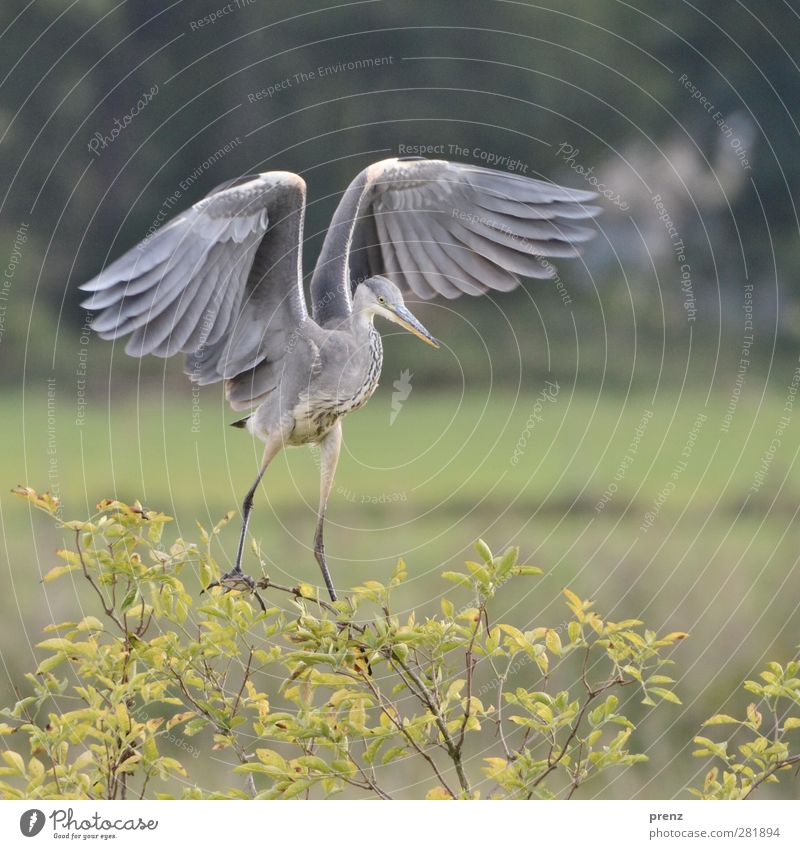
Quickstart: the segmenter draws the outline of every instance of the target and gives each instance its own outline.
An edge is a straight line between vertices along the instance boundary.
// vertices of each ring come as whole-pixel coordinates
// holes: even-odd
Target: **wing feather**
[[[224,184],[111,264],[81,288],[92,293],[84,303],[85,308],[98,312],[91,325],[102,338],[111,339],[131,335],[125,351],[134,356],[153,355],[167,357],[181,351],[187,354],[186,371],[193,379],[206,384],[255,370],[261,363],[277,363],[285,356],[287,335],[308,317],[302,286],[301,254],[306,185],[299,176],[286,172],[270,172]],[[250,380],[254,394],[262,394],[256,380]],[[247,404],[247,397],[236,398],[240,407]]]
[[[574,257],[580,254],[579,245],[594,236],[595,230],[575,222],[591,221],[601,210],[588,204],[597,194],[518,175],[464,164],[420,159],[385,159],[366,168],[353,180],[336,210],[312,280],[313,301],[325,306],[313,316],[322,321],[349,313],[352,288],[370,276],[382,274],[411,289],[418,297],[480,295],[489,290],[508,291],[519,284],[516,275],[548,279],[556,273],[545,257]]]

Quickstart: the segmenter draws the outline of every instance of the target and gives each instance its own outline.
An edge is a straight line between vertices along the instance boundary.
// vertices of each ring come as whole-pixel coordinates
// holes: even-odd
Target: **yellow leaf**
[[[680,705],[682,703],[679,697],[671,691],[660,687],[652,687],[649,691],[662,699],[669,702]]]
[[[481,769],[487,777],[494,780],[498,780],[501,775],[505,772],[508,767],[508,763],[504,758],[498,757],[488,757],[483,759],[487,765]]]
[[[72,767],[76,772],[93,763],[94,759],[94,753],[90,749],[80,754],[72,764]]]
[[[518,575],[525,576],[531,576],[540,575],[544,572],[541,568],[530,565],[521,565],[516,567],[516,571]]]
[[[36,670],[36,675],[43,675],[51,671],[66,660],[66,656],[62,653],[58,653],[47,658],[40,663]]]
[[[562,644],[558,634],[554,629],[549,629],[545,637],[545,643],[549,651],[556,655],[560,655],[562,652]]]
[[[79,566],[72,564],[74,565],[62,565],[54,567],[42,578],[43,582],[49,582],[56,579],[61,576],[75,570]]]
[[[478,622],[480,618],[480,612],[477,608],[471,607],[467,608],[458,614],[457,619],[472,622]]]
[[[723,714],[716,714],[703,723],[703,726],[725,724],[738,724],[738,720],[731,716]]]
[[[452,800],[453,798],[443,786],[437,786],[428,792],[426,795],[426,800]]]
[[[282,770],[286,768],[286,761],[277,753],[268,749],[258,748],[260,749],[256,749],[256,754],[260,762],[266,765],[276,767]]]
[[[463,679],[457,679],[450,684],[445,697],[445,701],[449,701],[460,696],[460,693],[467,682]]]
[[[2,751],[2,757],[8,765],[24,776],[26,774],[24,760],[18,753],[10,750]]]
[[[747,715],[748,719],[756,728],[760,727],[762,720],[762,716],[754,703],[750,703],[747,708]]]
[[[37,644],[37,647],[43,649],[51,651],[60,651],[68,653],[73,649],[74,645],[71,641],[64,638],[51,638]]]
[[[349,712],[349,721],[356,730],[362,733],[366,731],[365,722],[366,724],[366,713],[363,701],[360,701],[352,707]]]
[[[78,631],[96,630],[100,631],[104,630],[104,625],[97,617],[89,615],[84,618],[77,626]]]

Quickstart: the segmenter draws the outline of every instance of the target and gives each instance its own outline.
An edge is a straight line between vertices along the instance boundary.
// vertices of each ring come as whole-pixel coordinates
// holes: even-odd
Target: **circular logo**
[[[20,829],[22,834],[28,837],[32,837],[38,835],[44,827],[45,821],[45,815],[41,810],[35,809],[31,809],[24,812],[20,819]]]

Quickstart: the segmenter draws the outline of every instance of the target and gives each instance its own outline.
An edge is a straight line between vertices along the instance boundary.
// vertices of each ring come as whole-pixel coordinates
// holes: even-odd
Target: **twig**
[[[206,709],[191,695],[181,677],[175,670],[169,667],[178,685],[184,696],[194,708],[212,724],[220,734],[224,734],[229,733],[234,751],[242,764],[246,764],[250,762],[248,756],[244,750],[236,741],[230,729],[225,729],[221,727],[207,709]],[[248,787],[253,797],[257,796],[257,791],[253,776],[250,772],[247,776],[247,781]]]
[[[409,731],[403,726],[401,721],[385,706],[383,697],[381,693],[367,675],[362,673],[363,679],[377,700],[381,710],[395,726],[400,733],[404,736],[415,750],[431,767],[437,778],[450,796],[455,800],[456,796],[441,773],[437,765],[433,759],[413,738]]]
[[[776,772],[782,769],[796,764],[800,764],[800,755],[796,755],[777,762],[756,781],[752,785],[742,799],[748,799],[755,790],[772,775]]]
[[[120,629],[127,637],[127,631],[123,624],[115,613],[113,606],[109,606],[103,594],[91,576],[85,561],[80,541],[80,530],[76,529],[75,534],[77,551],[82,568],[84,576],[96,592],[100,600],[105,613]]]
[[[573,776],[571,787],[566,797],[567,799],[571,799],[581,782],[580,775],[583,756],[583,751],[584,741],[581,741],[580,743]]]
[[[301,593],[299,586],[292,587],[275,583],[269,577],[263,577],[256,582],[256,587],[260,589],[275,589],[293,596],[298,599],[315,602],[319,606],[338,616],[339,613],[333,605],[326,601],[317,597],[313,598],[309,598]],[[366,629],[360,626],[350,625],[361,633]]]
[[[566,740],[557,756],[553,757],[551,753],[548,757],[548,766],[543,773],[539,775],[532,785],[534,787],[538,786],[551,772],[555,770],[566,754],[579,729],[582,720],[590,704],[598,695],[614,686],[621,686],[627,683],[623,678],[614,678],[592,689],[587,683],[588,692],[586,700],[581,708]]]
[[[437,726],[442,735],[447,752],[453,762],[463,791],[468,794],[471,792],[470,784],[464,771],[460,752],[448,730],[440,711],[434,700],[430,691],[416,673],[404,662],[398,658],[390,657],[390,663],[399,665],[405,673],[413,682],[419,691],[418,696],[430,710],[434,717]]]
[[[369,776],[359,762],[358,762],[348,750],[347,755],[349,759],[356,767],[366,783],[366,788],[371,790],[383,800],[390,800],[393,798],[381,788],[374,779]],[[348,780],[345,776],[346,782]]]
[[[471,708],[473,671],[475,663],[473,652],[474,645],[481,622],[481,609],[479,611],[468,647],[466,651],[466,706],[457,744],[457,750],[461,753],[465,739],[466,729],[471,713]]]
[[[232,719],[235,716],[240,702],[243,691],[249,678],[250,671],[253,655],[253,649],[249,648],[248,660],[245,669],[242,683],[235,699],[231,714]]]

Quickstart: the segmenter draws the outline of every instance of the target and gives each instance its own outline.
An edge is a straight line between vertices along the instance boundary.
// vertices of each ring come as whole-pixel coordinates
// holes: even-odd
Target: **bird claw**
[[[263,612],[266,612],[266,607],[257,589],[257,585],[254,579],[240,570],[236,569],[221,576],[219,581],[215,581],[208,585],[201,593],[216,587],[221,587],[227,592],[234,590],[247,591],[251,592],[257,600]]]

